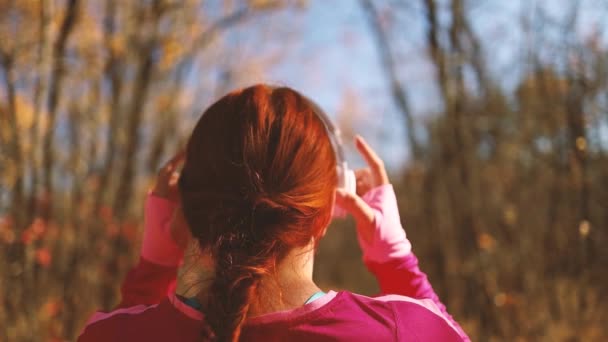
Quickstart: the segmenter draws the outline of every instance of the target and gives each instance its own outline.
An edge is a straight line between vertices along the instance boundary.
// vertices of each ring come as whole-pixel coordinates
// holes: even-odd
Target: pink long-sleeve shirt
[[[455,320],[450,316],[434,291],[426,276],[418,267],[418,261],[411,248],[400,222],[394,191],[391,185],[384,185],[371,190],[363,198],[375,211],[375,235],[371,241],[360,240],[366,266],[376,276],[383,294],[374,298],[345,291],[336,292],[330,291],[320,298],[293,310],[271,313],[247,319],[242,329],[241,340],[246,341],[439,341],[470,341],[467,336]],[[122,285],[122,301],[113,312],[96,312],[89,320],[78,341],[201,341],[201,331],[204,325],[204,317],[201,312],[186,304],[174,293],[177,271],[183,252],[171,239],[168,224],[174,209],[173,204],[161,198],[151,195],[146,199],[144,240],[139,262],[128,274]]]

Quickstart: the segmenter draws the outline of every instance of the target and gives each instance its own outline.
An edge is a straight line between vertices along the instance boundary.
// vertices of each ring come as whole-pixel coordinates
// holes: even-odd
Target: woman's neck
[[[294,249],[277,265],[275,275],[266,277],[262,279],[258,287],[256,299],[250,306],[248,317],[252,317],[262,315],[268,313],[293,309],[302,306],[312,295],[321,289],[313,282],[314,248],[314,244],[312,243],[302,248]]]

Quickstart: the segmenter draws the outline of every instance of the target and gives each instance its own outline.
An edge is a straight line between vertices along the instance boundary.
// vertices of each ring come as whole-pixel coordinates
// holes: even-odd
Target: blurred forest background
[[[348,138],[356,131],[369,138],[387,162],[397,189],[405,228],[424,269],[450,311],[475,341],[608,341],[608,40],[606,34],[607,1],[392,0],[298,1],[262,0],[237,1],[173,0],[0,0],[0,341],[73,341],[89,315],[97,308],[110,309],[117,301],[120,281],[138,256],[143,196],[158,167],[183,144],[197,117],[212,100],[232,88],[262,81],[292,85],[328,106]],[[373,295],[378,287],[362,265],[352,222],[336,222],[320,247],[315,277],[324,288],[347,289]],[[325,24],[344,25],[333,11],[343,5],[356,15],[350,37],[310,47],[297,45],[311,35],[322,36],[326,31],[309,12],[322,13]],[[306,78],[305,72],[341,68],[348,70],[353,83],[326,80],[323,73]],[[356,40],[365,40],[373,53],[366,69],[354,64]],[[371,79],[382,84],[368,93],[355,87]],[[501,20],[507,3],[513,20]],[[378,114],[378,107],[395,115]]]

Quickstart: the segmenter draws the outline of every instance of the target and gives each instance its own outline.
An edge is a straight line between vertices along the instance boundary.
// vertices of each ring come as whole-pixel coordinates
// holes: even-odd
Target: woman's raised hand
[[[191,239],[191,234],[184,217],[181,209],[179,191],[177,183],[179,179],[179,169],[185,159],[185,150],[181,150],[166,163],[161,168],[158,172],[152,192],[151,190],[152,195],[165,199],[176,205],[174,212],[169,223],[170,234],[173,241],[183,249],[185,249]]]
[[[179,167],[183,164],[185,157],[185,150],[181,150],[162,166],[158,172],[156,177],[154,186],[152,189],[151,193],[155,196],[166,199],[174,203],[179,203],[179,192],[177,186],[177,182],[179,178]]]
[[[375,230],[374,223],[375,216],[374,209],[361,198],[366,193],[372,189],[389,183],[388,176],[383,162],[376,153],[365,141],[362,137],[357,136],[355,141],[356,147],[368,165],[368,168],[359,169],[355,171],[357,185],[356,194],[350,193],[339,188],[336,193],[336,200],[338,204],[350,213],[356,220],[359,234],[361,238],[367,242],[371,242]]]

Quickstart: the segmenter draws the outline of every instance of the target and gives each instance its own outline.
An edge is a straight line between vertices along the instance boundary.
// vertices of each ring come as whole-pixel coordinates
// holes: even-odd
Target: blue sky
[[[270,78],[277,82],[292,86],[315,99],[328,113],[336,118],[338,112],[343,111],[345,97],[354,102],[353,114],[359,119],[355,129],[378,146],[382,146],[380,153],[389,165],[397,166],[402,163],[407,154],[407,147],[402,138],[404,131],[399,115],[394,109],[385,85],[385,76],[377,59],[375,43],[369,33],[366,19],[357,1],[331,1],[331,6],[322,1],[311,1],[303,16],[300,29],[302,40],[296,44],[297,48],[289,52],[281,64],[272,70]],[[351,151],[349,156],[353,164],[361,166],[363,162]]]
[[[260,26],[270,25],[271,21],[287,34],[252,36],[252,29],[246,29],[240,34],[250,41],[241,45],[249,45],[250,55],[255,54],[258,47],[280,50],[281,57],[262,77],[252,79],[256,82],[270,82],[291,86],[313,98],[331,115],[339,120],[341,115],[351,115],[356,118],[354,129],[370,140],[393,171],[408,162],[408,151],[403,122],[389,95],[383,70],[380,65],[374,40],[369,30],[368,23],[357,0],[310,0],[304,9],[290,10],[261,19],[253,25],[258,31]],[[468,12],[474,29],[482,41],[490,70],[496,81],[507,89],[516,86],[525,66],[523,48],[529,39],[521,30],[522,14],[534,16],[536,7],[543,8],[547,16],[546,22],[562,22],[567,9],[575,2],[569,0],[505,1],[477,1]],[[441,107],[434,81],[434,71],[425,52],[424,34],[426,29],[420,1],[411,1],[411,7],[400,20],[408,22],[407,30],[397,31],[399,74],[407,89],[415,117],[420,121]],[[608,6],[600,0],[581,0],[581,17],[574,37],[586,37],[594,30],[605,32]],[[551,46],[553,38],[557,44],[563,37],[563,32],[534,17],[533,24],[543,26],[543,44]],[[361,166],[362,162],[351,149],[349,156],[354,166]]]

